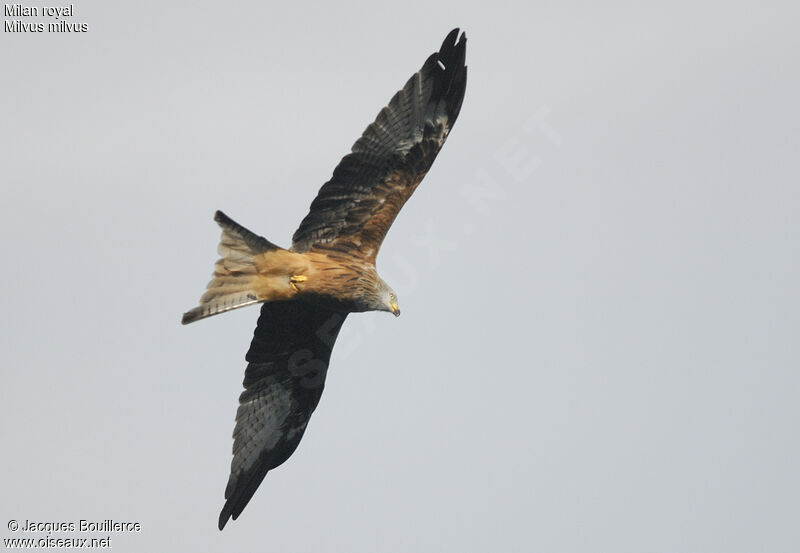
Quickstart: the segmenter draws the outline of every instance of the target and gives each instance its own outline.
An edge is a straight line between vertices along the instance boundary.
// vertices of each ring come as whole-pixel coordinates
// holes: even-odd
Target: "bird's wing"
[[[235,520],[245,507],[268,472],[288,459],[297,447],[322,393],[332,348],[346,315],[297,301],[281,301],[264,303],[246,359],[248,363],[244,380],[245,391],[241,394],[234,433],[233,457],[230,476],[225,493],[226,502],[219,517],[219,527],[221,531],[231,516]]]
[[[329,248],[347,252],[374,263],[381,243],[399,211],[428,171],[458,116],[465,92],[467,69],[465,65],[466,36],[455,28],[445,39],[439,52],[433,53],[380,113],[334,170],[332,178],[322,186],[308,213],[293,236],[292,250],[304,252],[314,247]]]

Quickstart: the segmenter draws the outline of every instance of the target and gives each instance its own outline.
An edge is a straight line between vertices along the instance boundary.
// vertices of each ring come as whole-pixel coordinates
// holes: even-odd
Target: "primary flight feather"
[[[288,459],[297,447],[321,395],[334,342],[348,313],[378,310],[400,314],[396,293],[377,274],[375,262],[381,243],[396,216],[430,168],[459,114],[465,91],[467,72],[465,64],[466,36],[456,28],[447,35],[439,51],[430,55],[423,65],[391,99],[334,170],[332,178],[322,186],[295,234],[290,249],[284,249],[242,227],[218,210],[214,218],[223,230],[214,275],[197,307],[183,314],[183,324],[253,303],[264,303],[247,356],[247,366],[234,431],[233,459],[218,527],[222,530],[230,518],[237,519],[268,472]]]

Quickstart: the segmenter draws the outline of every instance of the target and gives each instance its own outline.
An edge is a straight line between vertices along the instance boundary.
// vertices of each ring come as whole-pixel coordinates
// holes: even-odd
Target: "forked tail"
[[[213,277],[200,300],[199,305],[183,314],[182,324],[187,324],[206,317],[262,301],[256,291],[258,272],[256,264],[256,256],[280,248],[264,238],[253,233],[235,222],[220,211],[216,211],[214,220],[223,228],[218,252],[221,257],[216,263]]]

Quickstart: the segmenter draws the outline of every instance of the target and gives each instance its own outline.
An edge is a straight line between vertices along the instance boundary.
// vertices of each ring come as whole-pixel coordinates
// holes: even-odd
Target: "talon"
[[[304,275],[292,275],[289,280],[290,280],[290,286],[294,289],[295,293],[300,291],[297,285],[299,283],[307,281],[308,277]]]

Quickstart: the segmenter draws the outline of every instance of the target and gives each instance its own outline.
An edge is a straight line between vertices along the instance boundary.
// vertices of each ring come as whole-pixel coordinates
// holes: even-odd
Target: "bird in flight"
[[[438,52],[433,53],[381,111],[334,170],[331,179],[322,186],[295,234],[290,249],[282,248],[243,227],[218,210],[214,217],[222,231],[214,273],[198,306],[183,314],[182,324],[255,303],[263,303],[246,360],[247,364],[234,432],[233,461],[218,525],[221,531],[231,517],[237,519],[268,472],[285,462],[294,452],[321,397],[334,342],[349,312],[384,311],[400,316],[397,294],[378,274],[375,265],[378,250],[391,224],[430,168],[454,124],[463,102],[467,75],[465,63],[466,36],[456,28],[448,34]]]

